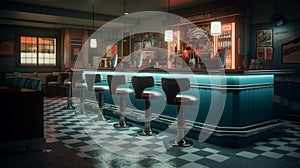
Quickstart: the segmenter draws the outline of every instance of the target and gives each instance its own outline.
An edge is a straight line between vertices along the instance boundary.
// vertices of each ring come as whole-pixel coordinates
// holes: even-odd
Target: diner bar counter
[[[198,104],[187,108],[185,113],[186,125],[190,127],[187,136],[196,139],[202,140],[205,135],[210,135],[205,141],[224,146],[242,146],[272,136],[274,129],[282,125],[283,122],[274,118],[273,106],[274,86],[274,74],[286,74],[293,73],[293,70],[211,70],[207,71],[201,70],[196,70],[190,71],[188,70],[148,68],[143,70],[137,69],[106,69],[90,70],[86,69],[74,70],[84,77],[87,74],[101,74],[103,81],[96,85],[107,85],[107,75],[125,75],[128,83],[122,87],[132,88],[131,79],[134,76],[153,76],[156,85],[151,89],[161,92],[163,96],[151,102],[153,116],[156,118],[152,123],[154,129],[163,130],[176,120],[176,108],[165,103],[165,96],[162,91],[161,78],[188,78],[191,83],[191,89],[183,93],[198,97]],[[132,122],[142,123],[136,117],[144,114],[143,108],[144,106],[143,102],[136,100],[133,93],[126,98],[126,117]],[[104,94],[104,99],[105,109],[104,114],[113,116],[112,111],[116,108],[117,100],[112,97],[108,90]],[[86,97],[92,101],[96,95],[91,93]]]

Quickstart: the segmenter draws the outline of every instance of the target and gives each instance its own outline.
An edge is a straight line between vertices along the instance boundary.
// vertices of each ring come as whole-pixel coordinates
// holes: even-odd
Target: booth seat
[[[4,81],[4,85],[10,87],[15,88],[19,88],[19,89],[23,88],[30,89],[34,90],[39,91],[41,92],[43,87],[43,83],[41,79],[39,78],[28,77],[24,77],[8,76],[9,77],[5,77]]]
[[[21,141],[33,139],[44,139],[44,122],[43,109],[44,95],[42,91],[42,80],[38,78],[24,77],[11,76],[7,76],[1,84],[0,91],[0,105],[1,109],[0,130],[1,133],[0,138],[0,143],[8,143],[16,141]]]

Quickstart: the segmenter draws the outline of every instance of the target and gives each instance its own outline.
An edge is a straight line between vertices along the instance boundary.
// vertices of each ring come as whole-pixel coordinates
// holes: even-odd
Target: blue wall
[[[280,32],[288,32],[292,39],[292,33],[294,33],[294,39],[296,36],[300,37],[300,12],[299,12],[300,1],[288,0],[250,0],[249,3],[248,17],[250,25],[250,49],[249,53],[251,58],[256,58],[256,30],[263,29],[273,29],[273,59],[265,64],[269,68],[291,68],[297,71],[293,76],[300,76],[300,64],[282,64],[281,55],[281,45],[279,40],[285,37],[279,35]],[[284,25],[278,27],[274,27],[271,20],[275,13],[278,13],[282,15],[284,19]]]
[[[300,37],[300,12],[299,12],[300,1],[288,0],[251,0],[250,2],[251,6],[249,11],[250,29],[250,49],[249,53],[251,58],[256,58],[256,30],[263,29],[269,29],[273,30],[273,59],[266,62],[266,67],[272,69],[276,68],[283,69],[294,69],[297,71],[295,73],[287,75],[276,75],[275,81],[274,94],[274,109],[278,117],[286,119],[299,120],[300,122],[300,64],[282,64],[282,57],[281,44],[288,42],[292,40]],[[274,27],[271,21],[272,16],[276,13],[280,13],[284,19],[284,24],[278,27]]]
[[[282,55],[281,46],[284,42],[288,42],[286,38],[292,39],[296,39],[294,38],[300,37],[300,18],[298,19],[285,20],[284,25],[279,27],[274,27],[271,21],[266,23],[255,24],[251,25],[251,48],[251,58],[256,58],[256,30],[269,29],[273,30],[273,58],[271,61],[267,61],[266,63],[266,67],[269,68],[275,68],[284,69],[288,68],[297,70],[296,71],[296,73],[292,76],[299,76],[300,78],[300,64],[283,64],[282,61]],[[286,34],[283,38],[282,33],[286,33]]]

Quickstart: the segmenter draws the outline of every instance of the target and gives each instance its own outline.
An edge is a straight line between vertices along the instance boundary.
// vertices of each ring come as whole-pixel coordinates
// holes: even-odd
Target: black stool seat
[[[120,106],[119,104],[120,109],[119,114],[120,112],[120,117],[119,122],[114,124],[114,127],[117,128],[127,128],[131,126],[131,124],[126,123],[125,118],[126,105],[125,104],[125,96],[129,95],[132,91],[132,89],[128,88],[122,88],[118,86],[123,85],[127,83],[125,75],[107,75],[108,86],[109,86],[111,96],[112,95],[121,97],[120,98]]]
[[[70,79],[66,79],[65,81],[64,79],[64,86],[70,86],[72,83]]]
[[[129,94],[133,92],[132,89],[126,88],[117,88],[115,92],[115,95],[120,96],[128,95]]]
[[[135,93],[135,98],[145,100],[145,124],[144,129],[138,132],[139,135],[146,136],[156,135],[159,132],[151,130],[151,125],[152,115],[151,108],[151,104],[150,100],[151,100],[157,99],[163,95],[160,93],[161,92],[149,90],[145,90],[146,88],[150,88],[154,86],[154,80],[152,76],[133,76],[132,79],[132,83]]]
[[[75,88],[80,88],[78,89],[83,88],[87,88],[87,85],[85,81],[84,80],[80,80],[75,83]]]
[[[110,89],[108,88],[110,87],[106,86],[98,85],[94,85],[94,90],[96,91],[103,92]]]
[[[188,95],[177,95],[176,98],[176,103],[174,104],[179,105],[194,105],[198,103],[198,99],[194,96]]]
[[[161,96],[162,96],[161,92],[155,91],[143,91],[142,95],[142,99],[151,99],[152,100],[157,99]]]
[[[184,112],[183,107],[186,106],[191,105],[195,105],[198,103],[198,99],[195,96],[183,94],[180,94],[180,92],[186,91],[190,89],[190,82],[188,78],[162,78],[161,80],[162,84],[162,88],[166,95],[166,100],[168,105],[174,105],[178,107],[177,124],[177,137],[175,141],[170,141],[170,145],[174,147],[187,147],[192,146],[192,142],[187,142],[184,138],[185,134],[184,133],[185,127]]]

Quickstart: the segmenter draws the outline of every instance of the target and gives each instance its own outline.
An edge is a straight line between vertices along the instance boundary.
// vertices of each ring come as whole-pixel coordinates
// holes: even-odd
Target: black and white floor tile
[[[222,168],[247,167],[259,168],[274,167],[289,167],[291,168],[300,167],[300,123],[293,122],[289,122],[281,129],[276,132],[276,136],[253,144],[248,146],[237,148],[231,148],[223,147],[203,142],[199,142],[193,141],[193,147],[180,149],[176,148],[169,148],[167,143],[172,135],[167,133],[159,134],[153,137],[149,137],[137,136],[136,132],[143,127],[139,125],[134,125],[127,129],[116,129],[112,126],[118,119],[111,119],[104,122],[94,122],[93,119],[97,114],[92,112],[88,115],[75,115],[75,111],[61,110],[66,104],[66,99],[56,98],[45,98],[44,110],[45,136],[47,143],[60,141],[61,142],[79,156],[87,160],[97,167],[165,167],[163,168],[180,167],[196,168],[203,167],[218,167]]]

